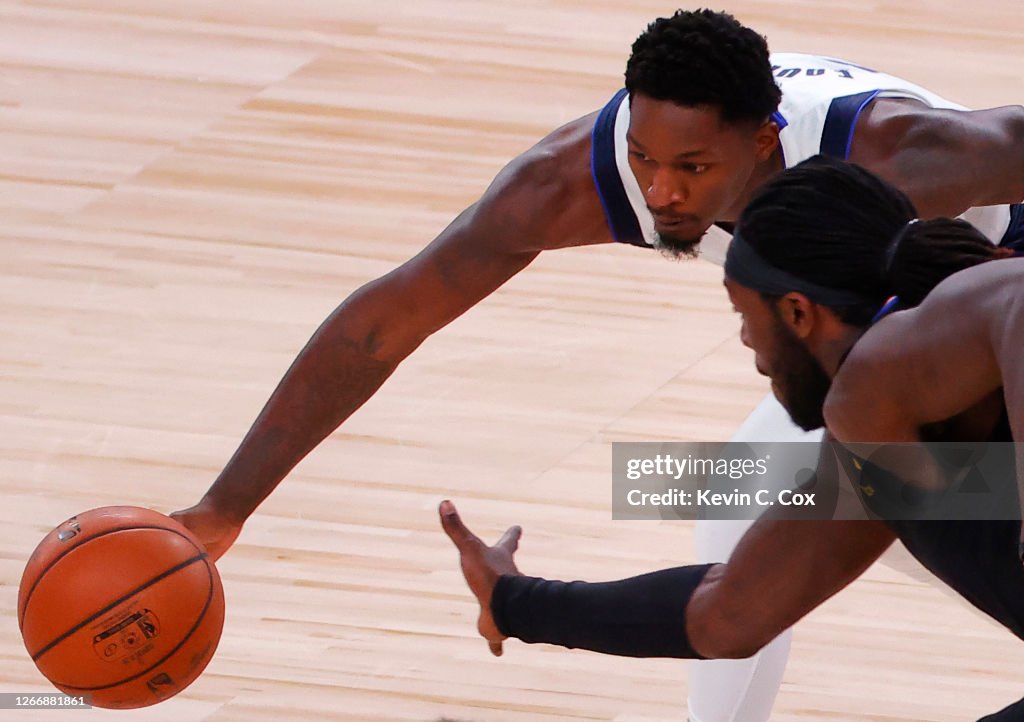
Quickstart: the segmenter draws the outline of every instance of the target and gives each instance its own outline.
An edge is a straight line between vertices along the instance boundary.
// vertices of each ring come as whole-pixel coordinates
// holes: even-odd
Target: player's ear
[[[755,139],[755,143],[757,150],[757,157],[758,161],[766,161],[774,154],[779,145],[779,127],[774,120],[769,120],[759,126],[756,132]]]
[[[812,301],[802,293],[790,292],[781,297],[776,303],[776,309],[779,317],[782,321],[797,337],[802,339],[806,338],[811,334],[818,319],[818,309]]]

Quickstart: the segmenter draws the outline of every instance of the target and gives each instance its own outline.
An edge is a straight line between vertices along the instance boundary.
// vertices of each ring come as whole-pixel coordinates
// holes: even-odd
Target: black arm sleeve
[[[713,564],[667,569],[623,580],[603,583],[564,582],[524,576],[502,576],[495,587],[491,602],[491,611],[500,632],[528,643],[545,643],[628,657],[663,657],[703,659],[690,645],[686,631],[686,609],[693,592]]]

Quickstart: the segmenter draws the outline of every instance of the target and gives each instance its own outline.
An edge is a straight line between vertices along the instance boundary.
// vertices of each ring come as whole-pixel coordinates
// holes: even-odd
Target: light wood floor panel
[[[502,165],[551,129],[601,106],[618,87],[630,43],[649,20],[672,9],[656,2],[445,0],[400,2],[60,0],[0,3],[0,594],[0,691],[49,690],[23,651],[15,618],[17,584],[27,555],[45,531],[77,510],[127,502],[169,511],[190,504],[212,481],[292,358],[325,315],[348,293],[416,252],[479,193]],[[547,253],[493,297],[423,345],[367,406],[302,464],[260,510],[222,564],[229,613],[220,650],[203,677],[184,695],[154,708],[122,714],[0,711],[2,721],[69,719],[216,722],[283,720],[500,722],[586,720],[658,722],[683,719],[687,665],[667,660],[628,660],[512,644],[498,661],[474,635],[474,609],[433,513],[440,498],[456,498],[469,523],[488,536],[522,522],[521,565],[526,572],[565,577],[612,578],[693,560],[692,527],[679,522],[611,522],[609,504],[610,441],[727,438],[764,393],[720,286],[721,269],[703,262],[677,264],[631,247]],[[1019,643],[942,591],[881,564],[799,626],[774,720],[819,720],[971,720],[1021,696],[1024,655]],[[737,0],[730,10],[768,36],[773,48],[838,55],[911,78],[955,100],[980,107],[1024,101],[1024,8],[1018,0],[872,2]]]

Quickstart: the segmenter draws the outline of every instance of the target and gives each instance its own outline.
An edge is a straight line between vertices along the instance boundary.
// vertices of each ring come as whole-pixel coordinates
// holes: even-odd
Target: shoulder
[[[915,308],[895,313],[868,329],[853,347],[836,375],[826,403],[826,418],[836,425],[840,436],[865,417],[912,416],[917,420],[933,421],[946,417],[930,415],[921,410],[927,397],[944,395],[935,391],[959,370],[961,383],[968,384],[968,374],[960,365],[983,366],[982,359],[988,357],[1000,338],[1010,335],[1019,342],[1024,333],[1024,311],[1020,311],[1019,290],[1024,282],[1024,259],[1003,259],[984,263],[954,274],[942,282]],[[917,414],[924,414],[928,419],[918,419]],[[932,372],[944,368],[945,374]]]
[[[592,113],[572,121],[550,133],[532,147],[510,162],[506,170],[509,174],[509,181],[538,184],[569,193],[578,185],[589,180],[590,157],[592,144],[591,137],[596,115]]]
[[[956,274],[940,285],[925,300],[925,304],[937,293],[936,302],[945,302],[945,307],[938,308],[933,315],[952,312],[966,315],[968,323],[987,329],[995,347],[1007,343],[1018,349],[1024,342],[1024,286],[1024,256],[987,262]]]
[[[867,107],[858,121],[855,133],[851,159],[858,162],[888,154],[906,145],[915,143],[929,145],[935,142],[949,131],[959,111],[934,108],[916,99],[900,98],[878,98]]]
[[[1024,331],[1019,289],[1024,278],[1024,259],[1004,259],[987,262],[954,274],[937,286],[918,307],[889,316],[871,328],[857,341],[834,379],[824,409],[826,422],[839,440],[913,440],[923,425],[951,419],[977,408],[1003,384],[1005,370],[1017,367],[1016,359]]]
[[[482,216],[502,226],[500,237],[506,243],[518,243],[523,246],[517,250],[545,250],[569,246],[607,242],[611,240],[591,173],[591,135],[597,113],[591,113],[562,126],[510,162],[498,175],[475,208],[474,216]]]

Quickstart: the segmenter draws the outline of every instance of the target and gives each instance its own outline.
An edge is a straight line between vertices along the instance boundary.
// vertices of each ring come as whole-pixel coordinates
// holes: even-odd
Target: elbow
[[[392,312],[380,313],[381,306],[373,290],[378,279],[355,292],[332,312],[315,334],[329,347],[349,347],[362,357],[392,366],[396,365],[409,355],[425,340],[429,333],[416,333],[411,321]]]
[[[762,650],[771,640],[748,639],[723,639],[717,646],[713,646],[708,652],[703,652],[708,659],[745,659],[753,656]]]
[[[704,627],[699,634],[699,646],[694,645],[697,650],[708,659],[744,659],[755,655],[776,637],[777,633],[764,631],[765,625],[754,619],[741,617],[729,619],[723,618]]]
[[[722,577],[726,574],[726,567],[720,565],[709,572],[709,583],[694,596],[687,608],[687,630],[691,645],[701,655],[709,659],[740,659],[753,656],[785,629],[771,613],[771,606],[753,605],[743,600],[743,596],[729,591]]]

